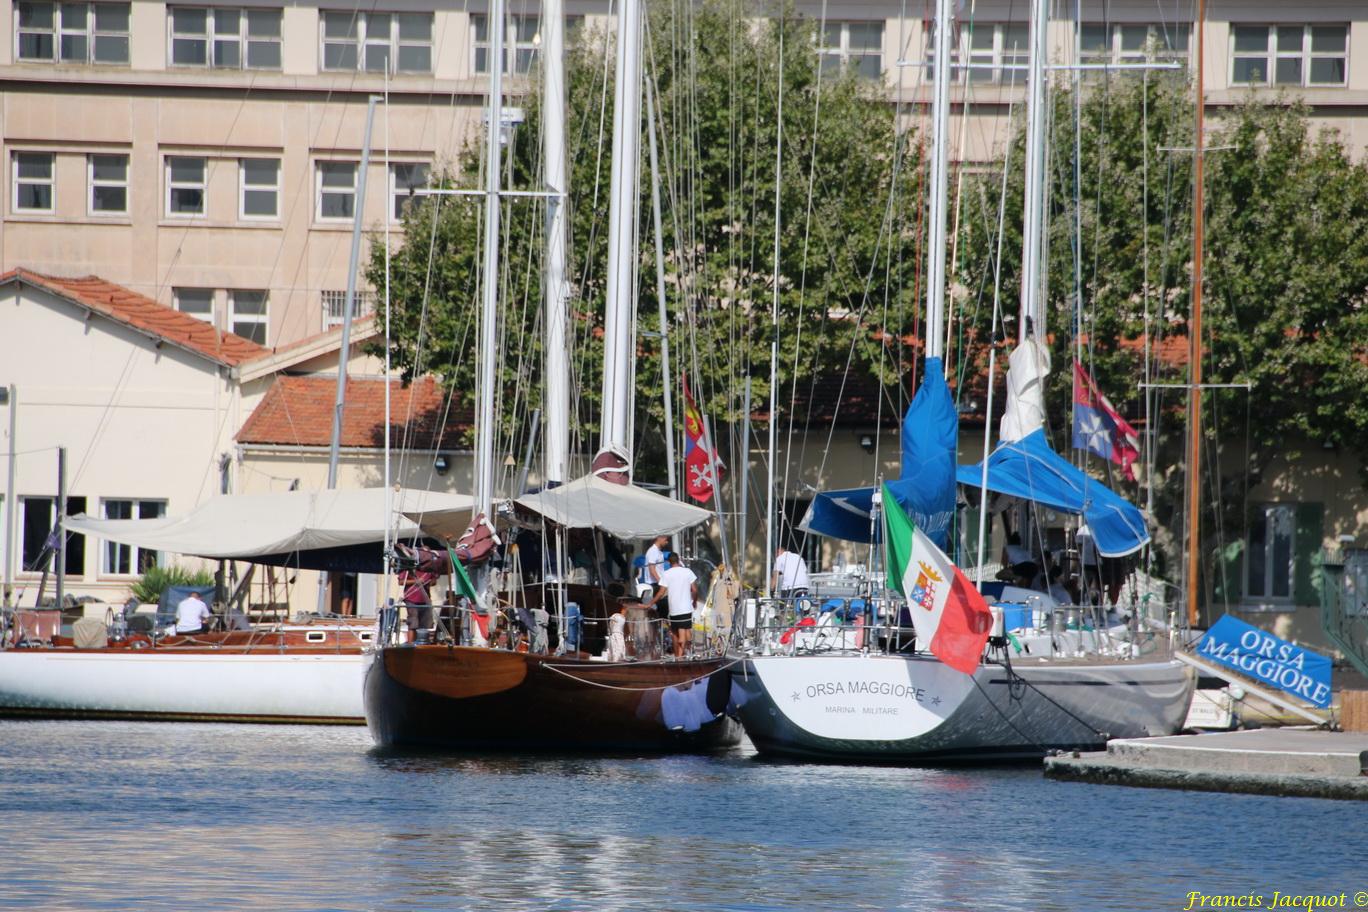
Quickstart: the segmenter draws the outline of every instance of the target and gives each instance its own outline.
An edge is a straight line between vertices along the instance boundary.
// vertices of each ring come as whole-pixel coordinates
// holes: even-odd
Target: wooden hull
[[[378,745],[466,750],[523,750],[621,752],[684,752],[716,750],[739,743],[740,725],[726,714],[731,685],[722,658],[679,661],[608,663],[578,658],[541,656],[484,648],[434,645],[389,647],[372,654],[365,678],[365,708],[368,727]]]
[[[324,627],[326,639],[311,643],[307,628],[204,635],[191,638],[168,638],[155,645],[141,638],[116,643],[100,649],[76,649],[61,640],[54,646],[0,650],[0,715],[51,718],[90,718],[171,721],[209,721],[326,724],[359,724],[364,721],[361,694],[364,666],[362,650],[353,630]]]

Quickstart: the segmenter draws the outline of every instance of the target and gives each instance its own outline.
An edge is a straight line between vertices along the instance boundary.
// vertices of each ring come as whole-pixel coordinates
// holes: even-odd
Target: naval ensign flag
[[[885,484],[882,498],[888,586],[906,597],[918,639],[929,646],[931,652],[947,665],[966,674],[974,674],[992,627],[992,616],[982,596],[947,556],[925,535],[918,530]]]

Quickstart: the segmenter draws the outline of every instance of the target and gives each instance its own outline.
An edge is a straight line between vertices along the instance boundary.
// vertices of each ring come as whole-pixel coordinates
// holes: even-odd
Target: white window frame
[[[413,185],[414,188],[426,186],[431,174],[431,165],[426,162],[394,162],[390,164],[388,176],[390,205],[390,218],[396,222],[402,220],[403,208],[410,200],[409,187],[399,188],[397,178],[399,168],[421,167],[424,171],[422,183]]]
[[[1026,66],[1029,53],[1029,25],[1021,22],[975,22],[972,27],[964,26],[955,31],[956,41],[951,60],[951,82],[960,85],[995,85],[1024,86],[1028,80]],[[928,33],[928,42],[926,54],[928,79],[936,51],[936,38],[933,27]]]
[[[29,570],[25,551],[25,540],[30,508],[35,506],[40,501],[46,501],[46,515],[49,538],[55,523],[58,498],[54,495],[18,495],[16,503],[16,537],[15,546],[17,553],[16,572],[22,576],[37,576],[42,572],[41,568]],[[84,579],[86,575],[85,559],[89,556],[85,550],[86,540],[83,534],[67,531],[63,559],[67,577]],[[67,495],[68,512],[74,507],[79,511],[84,510],[88,499],[83,495]],[[71,566],[73,555],[78,549],[82,553],[75,567]]]
[[[129,182],[128,178],[129,158],[128,153],[88,153],[87,158],[87,206],[88,215],[95,218],[126,217],[129,211]],[[124,207],[118,210],[96,208],[96,189],[102,187],[119,188],[124,191]],[[95,172],[95,162],[96,158],[121,158],[123,162],[123,180],[114,180],[107,178],[97,178]]]
[[[238,169],[239,175],[238,213],[240,219],[247,221],[278,222],[280,218],[281,159],[277,158],[259,158],[253,157],[239,159]],[[247,161],[262,162],[273,162],[275,166],[274,182],[270,184],[248,183]],[[247,196],[249,192],[254,193],[262,193],[269,192],[273,194],[275,211],[269,215],[247,213]]]
[[[326,331],[342,325],[345,319],[346,290],[320,290],[320,301],[323,318],[322,330]],[[375,296],[373,292],[357,290],[353,320],[374,312]]]
[[[884,60],[884,45],[887,35],[887,24],[885,20],[875,19],[861,19],[839,20],[827,19],[824,23],[820,23],[816,33],[817,51],[821,62],[825,62],[828,58],[836,59],[841,69],[848,67],[857,61],[869,58],[876,59],[878,64],[878,75],[870,74],[857,70],[861,78],[880,79],[885,71]],[[879,44],[876,52],[866,48],[851,48],[850,27],[852,26],[877,25],[879,33]],[[825,30],[833,27],[839,27],[840,31],[837,44],[831,45]]]
[[[37,0],[31,4],[15,3],[13,9],[14,31],[13,59],[17,62],[56,62],[81,65],[128,66],[130,57],[131,3],[79,3],[44,2]],[[20,5],[51,6],[52,28],[24,27],[20,25]],[[49,35],[53,50],[50,56],[21,56],[22,35]],[[100,28],[96,25],[100,7],[124,7],[127,26],[123,29]],[[81,57],[62,57],[61,46],[63,36],[79,37],[85,40],[85,54]],[[120,59],[98,59],[97,47],[111,40],[122,42],[123,52]],[[85,23],[80,26],[69,26],[63,22],[64,7],[82,6],[86,8]]]
[[[1110,64],[1153,62],[1177,62],[1186,66],[1191,58],[1192,31],[1190,23],[1145,23],[1141,22],[1109,23],[1083,22],[1082,29],[1105,29],[1105,49],[1094,48],[1084,45],[1082,49],[1082,62],[1090,64]],[[1125,49],[1123,40],[1127,29],[1143,28],[1147,30],[1146,40],[1139,50]],[[1171,36],[1175,38],[1180,35],[1184,36],[1184,49],[1168,49],[1166,39]]]
[[[141,565],[144,555],[150,556],[149,566],[160,566],[164,560],[164,552],[145,549],[112,541],[107,541],[100,553],[100,577],[130,578],[141,576],[147,569]],[[167,516],[167,499],[152,498],[100,497],[101,516],[105,518],[128,518],[147,519]],[[113,504],[127,504],[129,516],[110,517],[109,512]],[[156,508],[151,513],[146,511],[149,506]],[[125,564],[127,569],[118,569],[119,564]]]
[[[39,150],[12,150],[10,158],[11,176],[11,195],[12,211],[17,214],[51,214],[55,212],[55,187],[56,153]],[[48,175],[46,179],[29,177],[20,178],[20,158],[24,156],[46,156],[48,160]],[[47,187],[49,204],[45,207],[24,207],[19,205],[21,186]]]
[[[203,218],[207,215],[209,159],[205,156],[170,154],[165,154],[164,159],[164,181],[165,185],[164,204],[165,217],[173,219],[192,219]],[[172,183],[172,159],[197,159],[203,163],[202,176],[200,181],[196,183],[182,181]],[[201,207],[199,212],[176,212],[172,210],[171,201],[175,189],[198,189],[201,193]]]
[[[167,66],[177,68],[200,68],[237,70],[252,69],[278,72],[282,67],[283,52],[281,35],[283,14],[280,9],[244,7],[205,7],[192,4],[177,4],[166,7],[167,49]],[[206,16],[204,32],[177,32],[175,28],[175,13],[179,10],[203,10]],[[176,41],[197,41],[205,44],[205,59],[203,63],[175,61]],[[269,65],[252,64],[254,45],[273,45],[276,50],[276,61]],[[274,33],[254,33],[252,29],[253,16],[274,14]],[[236,64],[229,64],[220,59],[219,44],[231,42],[237,46],[238,58]],[[237,29],[220,31],[218,27],[218,13],[237,15]]]
[[[1234,87],[1249,87],[1340,88],[1346,86],[1349,66],[1349,41],[1352,30],[1344,23],[1282,24],[1233,23],[1230,28],[1230,85]],[[1318,59],[1343,59],[1344,79],[1338,82],[1313,82],[1311,76],[1312,62]],[[1313,51],[1313,35],[1316,28],[1340,28],[1344,30],[1344,51]],[[1267,39],[1264,51],[1236,51],[1236,31],[1242,29],[1266,29]],[[1239,81],[1236,76],[1237,60],[1261,59],[1265,62],[1261,81]],[[1300,62],[1300,80],[1296,83],[1277,81],[1277,67],[1280,60],[1296,60]],[[1279,34],[1300,33],[1300,42],[1297,51],[1279,50]]]
[[[173,292],[173,302],[176,310],[187,315],[212,325],[216,325],[216,294],[214,289],[199,287],[174,287]],[[208,293],[208,311],[203,313],[193,310],[186,310],[182,304],[187,296],[186,292],[195,293]]]
[[[241,335],[245,338],[251,338],[237,331],[240,324],[244,324],[263,327],[261,340],[253,340],[264,346],[269,345],[269,289],[236,289],[229,291],[229,310],[228,329],[236,335]],[[237,309],[239,296],[260,295],[261,313],[239,313]]]
[[[353,161],[320,159],[315,162],[315,221],[327,224],[347,224],[354,220],[356,208],[360,203],[357,196],[360,162]],[[349,189],[352,200],[353,214],[345,216],[323,216],[323,193],[338,194],[346,193],[348,188],[332,187],[325,190],[323,180],[324,168],[330,165],[350,165],[352,169],[352,181]]]
[[[1254,593],[1251,585],[1249,564],[1253,551],[1253,532],[1252,528],[1245,557],[1243,587],[1246,601],[1256,604],[1289,604],[1294,601],[1296,588],[1296,505],[1291,503],[1266,503],[1257,505],[1257,513],[1253,522],[1262,524],[1264,528],[1262,593]],[[1285,567],[1287,593],[1283,595],[1272,595],[1279,572],[1280,562],[1275,561],[1275,528],[1284,523],[1287,534],[1287,559]]]
[[[319,67],[324,72],[388,73],[392,75],[430,75],[432,71],[434,17],[432,13],[416,11],[366,11],[342,9],[324,9],[319,12]],[[356,58],[355,67],[326,65],[328,45],[351,46]],[[355,20],[355,38],[349,39],[343,36],[328,36],[327,31],[328,19],[333,16],[345,16]],[[421,18],[426,20],[428,37],[425,41],[401,35],[401,20]],[[403,48],[427,48],[427,65],[423,68],[399,66]],[[384,48],[386,53],[386,68],[370,70],[367,66],[367,48]],[[371,18],[387,20],[387,27],[382,29]]]
[[[536,63],[540,50],[540,15],[535,13],[506,13],[504,19],[504,75],[526,76]],[[471,13],[471,51],[470,70],[473,75],[488,75],[489,38],[487,13]],[[480,66],[480,51],[484,54],[485,64]],[[483,39],[478,36],[482,27],[486,31]],[[531,33],[527,35],[529,24]]]

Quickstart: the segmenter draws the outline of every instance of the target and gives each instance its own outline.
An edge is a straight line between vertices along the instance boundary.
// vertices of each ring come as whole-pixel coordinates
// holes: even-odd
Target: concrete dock
[[[1278,728],[1246,731],[1109,741],[1106,752],[1058,754],[1045,759],[1045,776],[1054,779],[1134,786],[1357,800],[1368,800],[1368,733],[1327,731],[1301,728]]]

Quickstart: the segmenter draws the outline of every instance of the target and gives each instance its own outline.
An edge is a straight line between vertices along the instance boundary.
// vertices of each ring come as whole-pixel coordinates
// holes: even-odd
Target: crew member
[[[178,603],[175,631],[179,635],[196,635],[204,632],[204,624],[211,616],[208,607],[202,600],[199,592],[191,592],[187,597]]]
[[[668,613],[674,657],[683,658],[691,640],[694,606],[698,596],[697,578],[693,571],[681,565],[678,553],[670,553],[668,560],[668,567],[660,577],[660,588],[647,606],[653,606],[668,594]]]
[[[776,550],[771,588],[779,598],[786,599],[802,597],[808,594],[810,584],[808,568],[803,558],[795,552],[788,551],[781,543]]]

